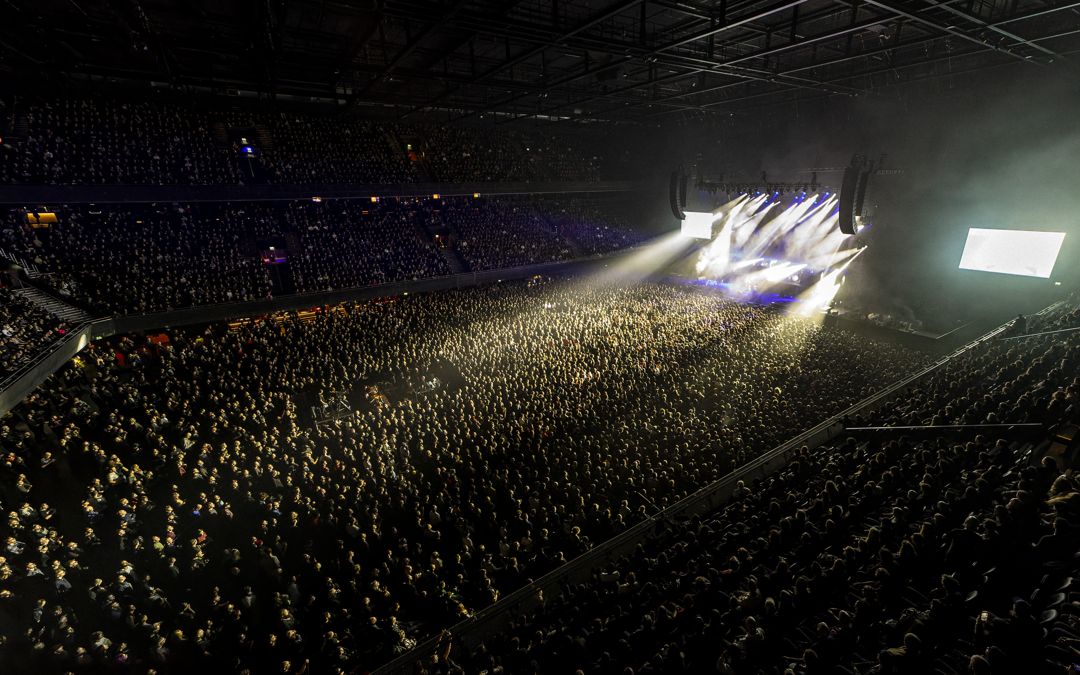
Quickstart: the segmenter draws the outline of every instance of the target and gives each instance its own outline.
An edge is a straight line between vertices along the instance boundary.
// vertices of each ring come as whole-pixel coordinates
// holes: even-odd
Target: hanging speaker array
[[[868,162],[862,155],[855,155],[852,160],[851,165],[845,169],[839,196],[839,229],[843,234],[854,235],[858,230],[858,222],[863,214],[864,203],[868,185],[873,171],[873,162]]]
[[[685,219],[686,215],[684,209],[687,203],[687,177],[685,171],[678,169],[671,173],[669,188],[669,195],[670,205],[675,218],[681,221]]]

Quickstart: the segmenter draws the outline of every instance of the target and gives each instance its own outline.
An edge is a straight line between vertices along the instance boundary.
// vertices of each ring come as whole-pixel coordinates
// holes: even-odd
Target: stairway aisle
[[[71,325],[76,325],[88,321],[92,318],[90,314],[81,309],[68,304],[39,289],[31,287],[25,287],[18,289],[14,289],[14,293],[18,294],[37,305],[54,316]]]
[[[442,248],[437,247],[440,253],[446,261],[453,274],[460,274],[470,271],[468,266],[457,250],[451,247]]]

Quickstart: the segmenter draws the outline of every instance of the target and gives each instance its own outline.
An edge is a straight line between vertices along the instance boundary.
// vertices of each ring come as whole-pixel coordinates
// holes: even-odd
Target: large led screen
[[[968,233],[964,250],[958,267],[964,269],[1045,278],[1050,277],[1066,234],[1057,232],[1006,230],[971,228]]]
[[[681,232],[683,236],[696,239],[711,239],[713,235],[712,226],[716,216],[710,212],[699,212],[685,211],[685,218],[682,222],[681,228]]]

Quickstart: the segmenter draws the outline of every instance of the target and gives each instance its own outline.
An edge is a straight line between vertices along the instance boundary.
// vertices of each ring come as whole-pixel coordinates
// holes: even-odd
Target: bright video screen
[[[712,239],[712,227],[715,216],[710,212],[699,212],[685,211],[686,218],[682,221],[681,230],[682,235],[689,238],[700,239]]]
[[[1045,278],[1050,277],[1065,237],[1064,232],[1025,231],[971,228],[968,233],[964,250],[958,267],[964,269]]]

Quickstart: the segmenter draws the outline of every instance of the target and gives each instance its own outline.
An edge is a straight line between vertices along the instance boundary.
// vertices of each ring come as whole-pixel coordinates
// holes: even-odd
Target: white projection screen
[[[1050,277],[1065,237],[1064,232],[1028,231],[970,228],[959,265],[960,269],[1045,278]]]
[[[699,212],[685,211],[685,220],[682,220],[681,233],[685,237],[697,239],[711,239],[713,235],[712,228],[713,223],[716,216],[710,212]]]

